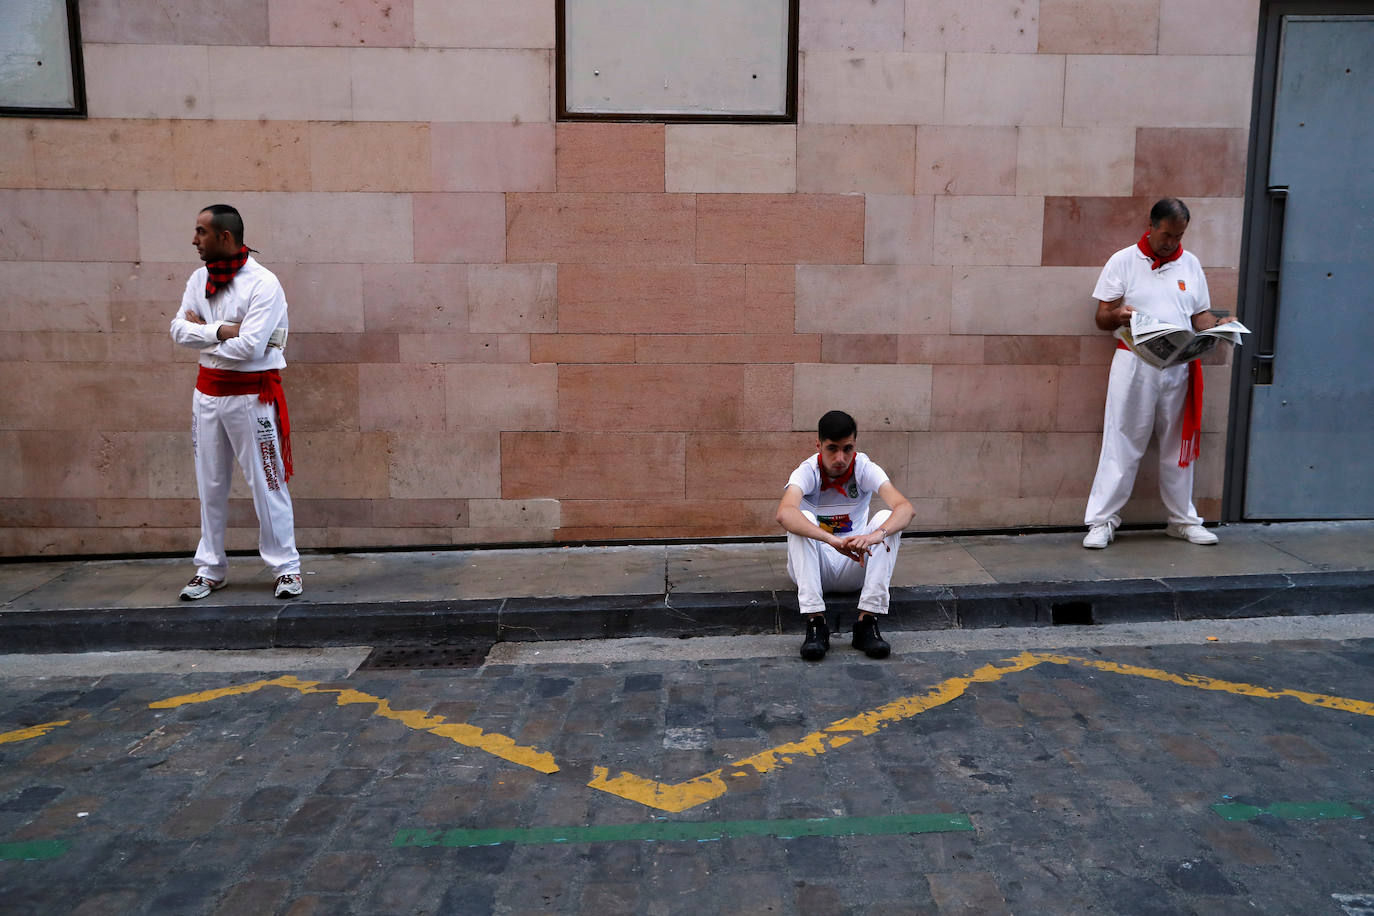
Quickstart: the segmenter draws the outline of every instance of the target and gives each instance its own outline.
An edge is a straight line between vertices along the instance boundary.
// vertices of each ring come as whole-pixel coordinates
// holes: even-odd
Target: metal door
[[[1269,240],[1265,276],[1269,300],[1246,346],[1255,346],[1243,512],[1252,519],[1338,519],[1374,517],[1374,16],[1285,16],[1282,23],[1268,180]]]

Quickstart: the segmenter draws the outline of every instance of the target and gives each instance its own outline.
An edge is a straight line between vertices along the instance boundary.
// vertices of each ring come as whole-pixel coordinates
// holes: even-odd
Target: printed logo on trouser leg
[[[259,426],[256,437],[262,463],[267,489],[272,492],[280,489],[277,471],[276,435],[271,419],[260,417],[256,419]]]

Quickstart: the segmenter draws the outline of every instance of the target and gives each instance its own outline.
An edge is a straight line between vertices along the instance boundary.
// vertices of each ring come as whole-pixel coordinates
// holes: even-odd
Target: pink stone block
[[[633,361],[641,363],[700,363],[719,364],[734,363],[751,364],[813,362],[820,361],[821,347],[820,335],[730,333],[726,334],[683,334],[637,335],[634,339]]]
[[[638,364],[601,366],[563,365],[558,367],[558,429],[566,430],[668,431],[710,429],[786,430],[791,424],[791,366],[685,365]]]
[[[1188,127],[1249,127],[1254,64],[1251,57],[1233,56],[1070,55],[1064,77],[1064,105],[1063,122],[1065,126]],[[1141,95],[1136,89],[1142,85],[1164,85],[1174,81],[1181,70],[1189,73],[1187,94]]]
[[[177,273],[185,272],[181,279],[183,285],[193,270],[200,266],[200,261],[192,242],[197,215],[203,207],[216,202],[230,202],[241,212],[245,225],[244,241],[253,248],[263,251],[272,251],[275,259],[281,258],[273,243],[270,210],[271,195],[251,192],[185,191],[161,191],[145,190],[137,193],[137,223],[138,255],[127,260],[175,266]],[[175,297],[179,301],[181,293],[178,289]]]
[[[1134,181],[1135,163],[1135,131],[1129,128],[1091,128],[1021,127],[1019,136],[1016,188],[1017,195],[1050,195],[1081,194],[1131,196]]]
[[[1159,29],[1160,0],[1116,0],[1108,4],[1086,0],[1040,0],[1038,49],[1043,53],[1070,54],[1152,54],[1156,52]]]
[[[866,196],[865,215],[865,264],[930,264],[933,250],[933,201],[929,195],[887,195],[871,194]]]
[[[951,527],[981,529],[1042,527],[1057,523],[1053,521],[1056,506],[1053,500],[1047,499],[966,497],[949,499],[947,511]],[[1081,505],[1076,518],[1081,519]],[[1056,524],[1067,524],[1062,520]]]
[[[501,434],[500,497],[507,499],[548,497],[564,499],[600,499],[614,493],[617,499],[677,499],[684,494],[684,433],[579,432],[575,433],[516,432]]]
[[[814,430],[817,419],[831,409],[841,409],[853,416],[861,430],[884,431],[924,430],[930,428],[932,368],[919,365],[814,364],[799,364],[794,367],[791,426],[798,430]]]
[[[109,278],[110,265],[94,263],[0,261],[0,324],[7,331],[41,331],[96,332],[111,330]],[[165,325],[169,324],[175,303],[167,304]]]
[[[1012,432],[972,431],[968,432],[929,431],[913,433],[910,437],[909,467],[910,489],[905,495],[921,498],[944,497],[974,497],[981,498],[1014,497],[1018,494],[1021,462],[1022,433]],[[949,521],[956,525],[962,520],[959,516],[951,515]]]
[[[860,55],[846,52],[814,51],[804,55],[802,74],[802,119],[805,124],[877,124],[910,125],[939,122],[942,117],[945,68],[944,54],[935,53],[868,53]]]
[[[1205,4],[1190,3],[1185,0],[1161,0],[1159,12],[1159,54],[1202,54],[1255,55],[1261,0],[1213,0]]]
[[[947,55],[943,122],[956,125],[1059,125],[1064,117],[1064,91],[1065,57],[1051,54],[1012,54],[952,53]]]
[[[704,125],[667,125],[666,130],[666,189],[670,192],[729,193],[789,193],[797,190],[797,128],[791,125]]]
[[[557,529],[561,523],[560,502],[553,499],[507,500],[492,499],[474,499],[469,502],[470,526],[474,528],[484,528]]]
[[[658,124],[632,124],[563,122],[557,125],[557,185],[560,192],[662,192],[665,187],[665,126]]]
[[[475,334],[431,332],[396,335],[399,339],[399,361],[407,363],[530,363],[530,334]]]
[[[361,429],[415,432],[429,432],[445,429],[445,384],[444,367],[437,365],[382,365],[364,364],[358,366],[359,390],[359,420]]]
[[[746,271],[742,265],[628,265],[564,264],[558,273],[559,329],[566,333],[704,333],[737,331],[741,326],[758,327],[742,322],[742,308],[746,303]]]
[[[861,264],[863,256],[863,198],[851,195],[747,195],[703,195],[697,198],[696,259],[699,263],[745,263],[753,265]]]
[[[153,333],[168,338],[169,322],[179,306],[186,285],[195,265],[191,263],[163,263],[143,261],[135,263],[115,263],[106,265],[111,328],[123,332]]]
[[[80,15],[81,36],[84,42],[105,44],[222,45],[263,45],[268,41],[268,0],[110,0],[89,0],[81,4]]]
[[[208,47],[202,46],[112,44],[87,43],[83,47],[88,118],[205,118],[213,115]],[[176,74],[176,79],[168,79],[167,74]]]
[[[211,95],[208,116],[230,120],[280,120],[319,121],[350,120],[354,118],[354,93],[351,84],[351,58],[357,51],[346,48],[265,47],[233,47],[213,46],[207,49]],[[412,120],[399,116],[388,118],[358,116],[358,120]]]
[[[15,429],[122,430],[181,429],[185,423],[184,412],[190,396],[187,376],[180,366],[150,366],[67,363],[16,362],[0,366],[0,389],[6,392],[6,426]],[[114,378],[122,379],[121,384],[111,384]]]
[[[796,328],[797,332],[852,333],[942,334],[949,332],[950,274],[948,268],[898,265],[828,266],[797,266]]]
[[[905,0],[876,0],[858,5],[850,0],[813,0],[800,6],[799,47],[802,52],[827,51],[901,51]]]
[[[498,193],[443,193],[413,195],[414,225],[414,260],[420,262],[477,263],[503,262],[506,258],[506,198]]]
[[[643,194],[535,194],[514,193],[507,196],[506,228],[509,260],[569,263],[691,263],[695,241],[695,198],[691,195]]]
[[[321,263],[404,263],[412,260],[412,204],[410,195],[370,193],[313,193],[271,195],[269,213],[274,256],[286,260]]]
[[[297,430],[304,431],[327,430],[346,431],[359,429],[359,386],[357,365],[344,364],[296,364],[283,371],[282,376],[288,399],[293,436]]]
[[[938,52],[951,51],[1034,53],[1037,46],[1037,7],[1043,4],[1044,0],[1016,0],[1006,3],[969,3],[962,0],[925,0],[907,6],[905,22],[905,50]]]
[[[505,0],[499,3],[490,3],[483,0],[413,0],[416,41],[417,45],[458,48],[555,48],[555,0]]]
[[[936,366],[932,386],[932,429],[951,431],[1048,431],[1055,428],[1059,386],[1059,367],[1027,366]]]
[[[321,331],[334,333],[347,332],[360,332],[364,330],[363,268],[358,264],[334,265],[288,263],[282,264],[273,263],[270,267],[281,282],[288,302],[293,335]]]
[[[917,127],[915,190],[918,194],[1010,195],[1016,192],[1016,178],[1018,133],[1015,127],[922,126]]]
[[[868,126],[811,125],[799,128],[797,142],[797,185],[799,191],[821,193],[862,193],[910,194],[913,190],[915,163],[915,128],[899,126]]]
[[[635,361],[636,342],[632,335],[595,334],[547,334],[534,336],[531,341],[530,361],[536,363],[629,363]]]
[[[311,189],[318,191],[431,191],[430,162],[430,124],[403,122],[311,122],[309,128]]]
[[[37,174],[32,140],[38,135],[38,131],[48,122],[41,120],[23,120],[15,118],[7,118],[0,122],[0,186],[11,188],[29,188],[37,186]]]
[[[1077,335],[1097,333],[1094,319],[1096,306],[1091,294],[1101,269],[1093,267],[962,267],[954,270],[951,325],[955,333],[998,335],[1013,333],[1007,326],[1009,310],[1017,315],[1015,335]]]
[[[289,485],[294,499],[337,498],[343,494],[356,499],[385,499],[389,494],[389,463],[392,459],[392,443],[390,434],[379,432],[332,431],[313,431],[296,435],[293,430],[292,439],[294,474]],[[189,468],[189,447],[187,457]]]
[[[1034,265],[1040,263],[1041,241],[1044,203],[1040,197],[958,196],[937,196],[935,200],[933,261],[937,264],[974,265]]]
[[[1234,268],[1239,266],[1243,223],[1243,198],[1203,198],[1188,200],[1192,218],[1183,246],[1198,257],[1204,267]]]
[[[269,7],[269,26],[270,44],[285,46],[367,46],[371,47],[408,46],[414,44],[415,34],[411,3],[406,0],[271,0]]]
[[[161,189],[174,187],[173,167],[177,157],[167,155],[172,143],[172,122],[113,119],[79,121],[55,120],[38,122],[31,127],[33,172],[38,186],[53,188],[130,189]]]
[[[1080,338],[1076,336],[1014,335],[1010,336],[990,336],[985,338],[985,351],[984,360],[985,364],[1077,366],[1080,361]]]
[[[175,165],[175,184],[176,188],[227,191],[275,191],[308,190],[310,186],[310,145],[306,125],[301,122],[280,121],[267,123],[215,120],[182,120],[171,123],[171,157]]]
[[[815,456],[815,428],[808,432],[748,433],[703,431],[689,435],[686,452],[686,495],[688,499],[741,500],[780,493],[791,471],[808,455]]]
[[[1060,388],[1055,427],[1057,431],[1078,431],[1098,433],[1102,430],[1106,391],[1111,355],[1117,349],[1108,337],[1107,358],[1103,363],[1076,367],[1066,366],[1060,369]]]
[[[898,336],[898,362],[908,364],[955,365],[980,365],[984,363],[985,340],[982,336],[964,335],[907,335]]]
[[[399,339],[402,335],[391,333],[314,333],[293,331],[290,345],[292,352],[290,359],[296,363],[372,363],[427,362],[431,360],[403,359],[400,353]]]
[[[149,496],[145,459],[144,437],[141,433],[65,429],[4,431],[1,435],[0,454],[6,456],[7,473],[0,475],[0,495],[7,497],[118,498]],[[184,472],[193,475],[188,449]]]
[[[524,124],[467,122],[463,123],[436,123],[431,125],[431,172],[433,189],[437,191],[553,191],[555,187],[555,130],[552,124],[542,123]]]
[[[347,52],[350,56],[353,117],[358,120],[404,120],[442,122],[487,121],[513,123],[547,122],[552,120],[552,63],[550,51],[519,49],[356,48]],[[434,87],[435,91],[417,91],[417,87]]]
[[[558,367],[549,363],[536,365],[447,365],[446,372],[447,427],[453,431],[502,430],[558,430]]]
[[[1133,195],[1147,197],[1244,197],[1245,183],[1248,131],[1243,129],[1187,128],[1139,128],[1136,133],[1136,148]]]
[[[468,269],[468,318],[470,330],[480,333],[552,333],[558,331],[557,266],[553,264],[511,264],[507,265],[471,265]]]
[[[466,331],[468,326],[468,310],[467,267],[463,265],[435,264],[364,264],[362,268],[362,288],[366,329],[370,331],[414,331],[421,332]]]
[[[0,223],[0,259],[38,261],[138,261],[137,215],[134,192],[122,191],[0,190],[0,211],[5,217]]]

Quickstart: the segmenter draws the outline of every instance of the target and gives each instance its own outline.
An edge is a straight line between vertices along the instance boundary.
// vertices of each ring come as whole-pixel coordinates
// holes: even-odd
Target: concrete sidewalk
[[[453,644],[633,636],[692,636],[800,631],[794,588],[786,575],[785,545],[780,539],[764,542],[321,554],[304,557],[305,596],[285,602],[272,598],[270,577],[256,558],[235,558],[228,587],[197,603],[180,602],[176,594],[194,570],[188,558],[0,563],[0,652],[66,652],[91,650]],[[967,627],[1030,626],[1374,611],[1374,521],[1232,525],[1217,529],[1221,544],[1202,548],[1165,536],[1162,529],[1121,532],[1108,550],[1083,550],[1080,532],[1010,535],[905,537],[893,579],[890,631]],[[846,620],[854,611],[854,598],[839,597],[830,608]]]

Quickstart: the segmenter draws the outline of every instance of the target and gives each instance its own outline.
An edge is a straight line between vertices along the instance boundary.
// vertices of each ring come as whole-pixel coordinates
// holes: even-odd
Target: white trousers
[[[226,578],[228,562],[224,544],[230,488],[235,464],[241,469],[251,489],[259,527],[259,553],[264,563],[278,576],[300,572],[300,563],[295,543],[293,510],[280,459],[280,444],[275,405],[262,403],[255,394],[212,397],[197,390],[193,394],[192,442],[201,514],[201,536],[195,558],[199,575],[218,581]]]
[[[874,546],[865,564],[861,565],[823,542],[788,532],[788,575],[798,587],[798,601],[801,612],[808,615],[825,612],[824,591],[861,591],[858,609],[878,614],[887,614],[889,605],[889,587],[900,543],[901,531],[890,533],[882,543]],[[881,510],[872,516],[859,534],[872,533],[890,517],[890,510]],[[801,510],[811,522],[816,523],[816,516],[808,510]]]
[[[1173,524],[1202,524],[1192,501],[1194,463],[1185,468],[1178,466],[1184,405],[1188,386],[1188,370],[1186,365],[1155,369],[1129,351],[1117,349],[1111,365],[1105,410],[1102,448],[1084,519],[1089,526],[1105,523],[1120,524],[1119,513],[1131,494],[1139,464],[1154,433],[1158,439],[1160,495]]]

